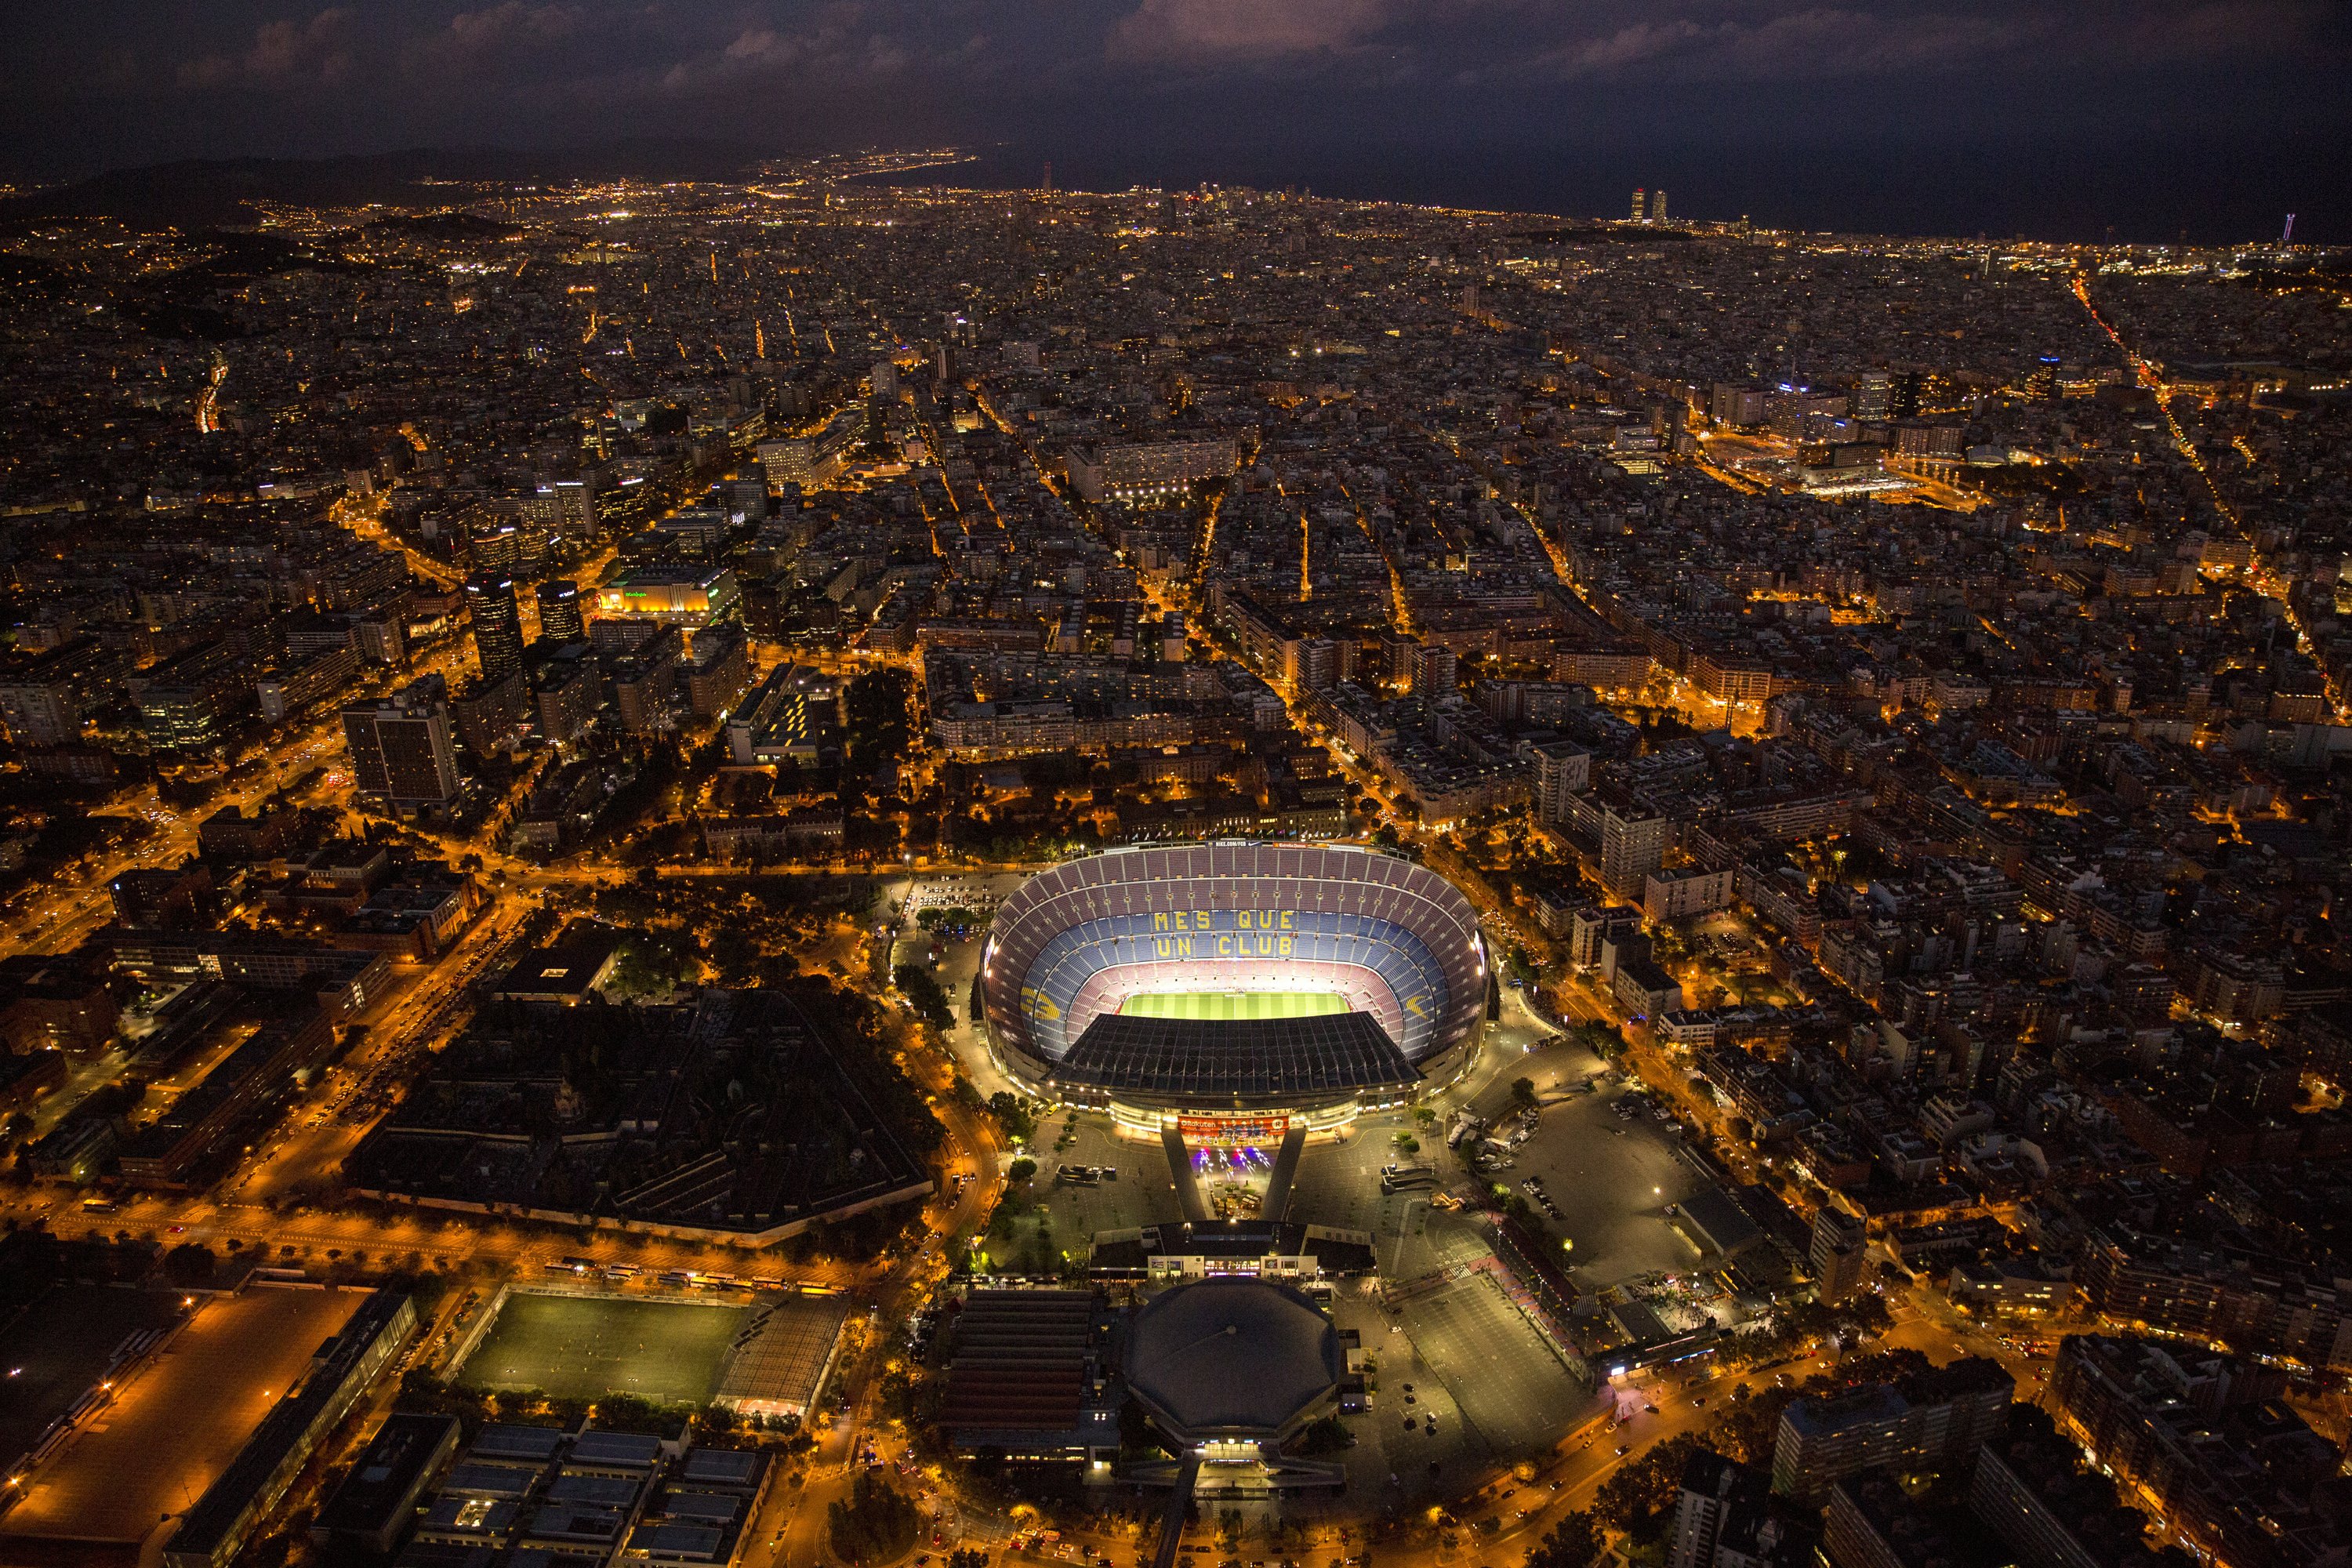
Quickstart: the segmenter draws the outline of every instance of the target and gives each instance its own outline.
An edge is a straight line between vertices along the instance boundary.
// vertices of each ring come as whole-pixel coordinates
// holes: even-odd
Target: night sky
[[[2275,236],[2285,211],[2298,211],[2297,237],[2352,242],[2352,7],[2343,0],[362,0],[327,8],[218,0],[18,0],[0,10],[0,171],[44,181],[185,158],[312,157],[425,147],[582,148],[642,138],[691,138],[782,152],[953,141],[987,154],[961,181],[1027,185],[1047,158],[1066,187],[1226,181],[1360,195],[1614,216],[1633,185],[1667,186],[1675,216],[1903,233],[2217,240]]]

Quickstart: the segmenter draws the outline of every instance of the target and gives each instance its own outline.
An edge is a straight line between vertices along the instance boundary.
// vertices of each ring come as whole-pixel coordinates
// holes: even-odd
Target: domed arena
[[[1072,861],[1031,879],[999,909],[982,963],[982,997],[990,1037],[1006,1068],[1053,1099],[1105,1107],[1137,1131],[1167,1126],[1188,1114],[1279,1111],[1318,1126],[1336,1125],[1360,1110],[1405,1103],[1464,1067],[1486,1015],[1490,973],[1475,911],[1460,891],[1433,870],[1403,859],[1354,847],[1225,842],[1122,849]]]

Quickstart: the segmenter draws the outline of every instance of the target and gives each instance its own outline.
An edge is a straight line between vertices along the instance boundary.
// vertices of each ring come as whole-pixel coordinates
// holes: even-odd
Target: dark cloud
[[[1439,196],[1414,168],[1448,170],[1457,200],[1580,199],[1586,176],[1670,178],[1732,210],[1771,211],[1773,188],[1722,189],[1779,165],[1794,189],[1838,158],[1866,177],[1901,180],[1907,155],[1948,166],[2005,157],[2090,199],[2114,179],[2140,179],[2152,211],[2164,191],[2149,150],[2184,144],[2244,165],[2235,199],[2331,204],[2347,182],[2323,150],[2352,126],[2352,29],[2343,0],[378,0],[331,6],[252,0],[38,0],[0,11],[0,156],[34,178],[188,156],[331,154],[425,145],[577,145],[645,136],[716,138],[778,151],[920,138],[991,146],[1009,168],[1045,157],[1101,179],[1244,178]]]

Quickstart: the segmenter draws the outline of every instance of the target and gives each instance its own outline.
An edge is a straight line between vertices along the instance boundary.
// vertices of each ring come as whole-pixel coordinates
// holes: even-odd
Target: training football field
[[[509,1297],[486,1339],[463,1365],[458,1381],[465,1386],[480,1389],[539,1389],[557,1398],[589,1399],[610,1394],[632,1394],[656,1403],[705,1403],[716,1388],[728,1349],[745,1321],[746,1309],[687,1303],[628,1301],[516,1292]]]
[[[1144,994],[1128,997],[1119,1011],[1128,1016],[1207,1021],[1233,1021],[1307,1017],[1343,1013],[1349,1010],[1343,997],[1328,992],[1210,992]]]

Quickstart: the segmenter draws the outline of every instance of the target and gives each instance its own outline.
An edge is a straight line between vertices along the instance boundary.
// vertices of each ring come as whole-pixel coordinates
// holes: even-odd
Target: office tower
[[[886,359],[875,362],[871,370],[871,382],[873,394],[876,398],[884,401],[896,400],[898,392],[898,369],[894,361]]]
[[[1651,193],[1649,220],[1656,224],[1664,224],[1667,219],[1667,192],[1662,187]]]
[[[1050,197],[1054,192],[1053,167],[1051,161],[1046,161],[1043,165],[1042,194]]]
[[[586,634],[578,585],[567,580],[551,580],[538,585],[535,595],[542,640],[562,643],[583,640]]]
[[[538,486],[533,499],[532,517],[551,526],[556,533],[576,543],[592,542],[598,534],[594,494],[583,481],[568,479]]]
[[[512,576],[503,572],[481,572],[467,579],[466,589],[478,660],[485,679],[493,680],[521,668],[523,654],[519,612]]]
[[[1857,419],[1880,420],[1890,416],[1893,402],[1893,378],[1889,373],[1882,371],[1862,372],[1854,384],[1852,413]]]
[[[361,793],[376,797],[394,809],[446,806],[458,796],[460,788],[446,684],[437,674],[409,684],[385,700],[348,706],[341,710],[356,786]]]
[[[1811,1236],[1809,1260],[1816,1278],[1818,1297],[1824,1302],[1836,1303],[1852,1295],[1868,1277],[1867,1233],[1863,1219],[1826,1205],[1816,1213]]]
[[[1643,220],[1645,193],[1643,189],[1636,187],[1632,194],[1630,216],[1631,221],[1639,222]]]

